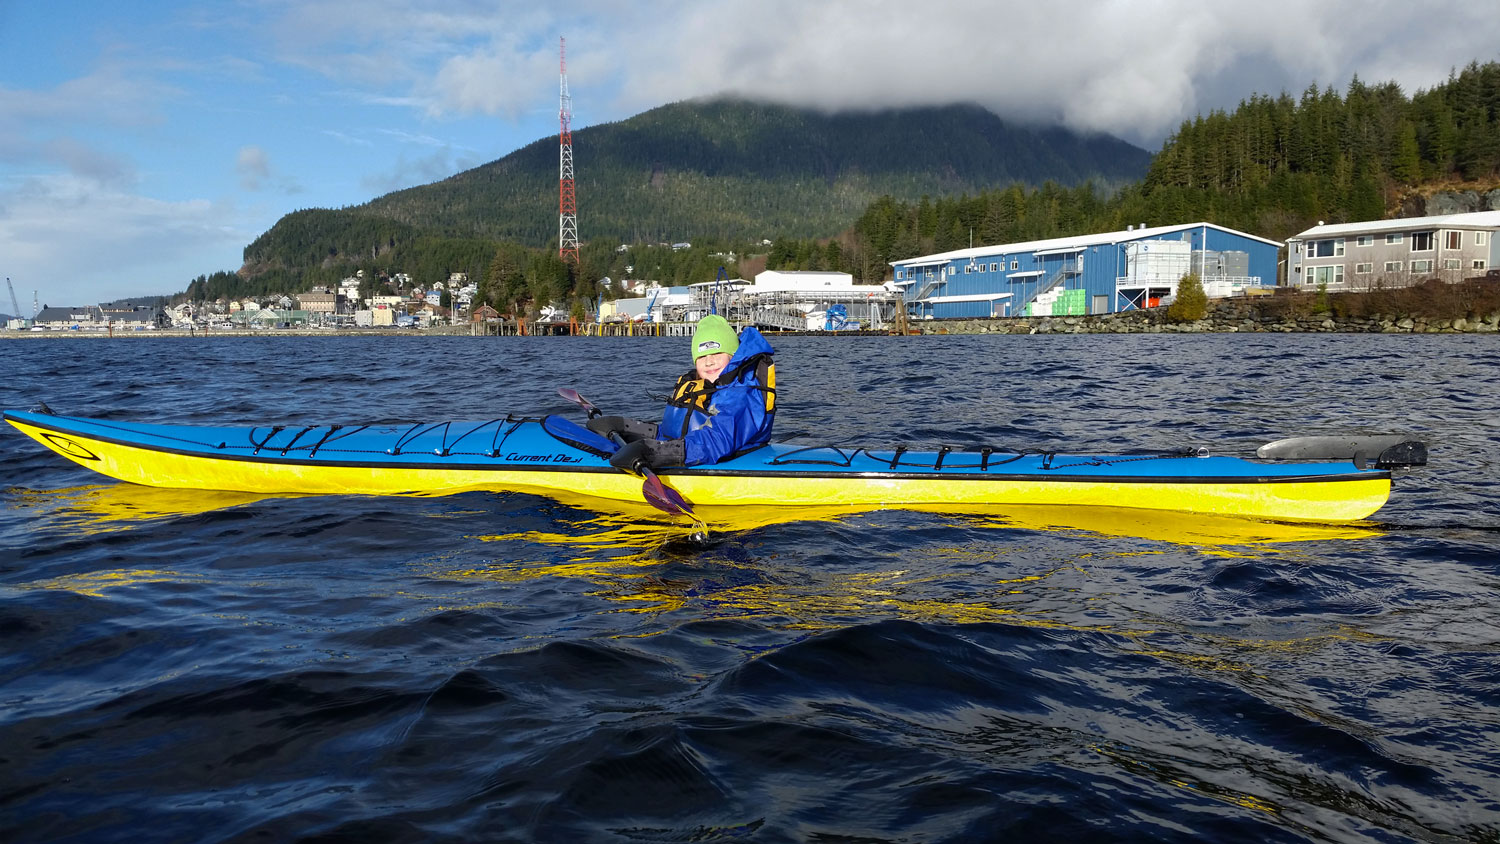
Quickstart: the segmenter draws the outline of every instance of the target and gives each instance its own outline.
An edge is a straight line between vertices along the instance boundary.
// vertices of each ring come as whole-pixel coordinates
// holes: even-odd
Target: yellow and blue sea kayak
[[[1121,507],[1297,521],[1343,521],[1367,518],[1387,502],[1392,474],[1386,466],[1365,467],[1365,460],[1330,462],[1260,460],[1191,454],[1083,455],[991,449],[926,451],[771,444],[714,465],[660,470],[660,479],[695,505],[801,507],[958,507],[1032,505]],[[236,491],[266,494],[441,494],[471,490],[515,491],[641,502],[641,480],[608,464],[615,445],[560,417],[507,417],[481,421],[409,424],[222,427],[147,424],[64,416],[46,412],[6,411],[3,418],[31,438],[82,466],[119,480],[158,487]]]

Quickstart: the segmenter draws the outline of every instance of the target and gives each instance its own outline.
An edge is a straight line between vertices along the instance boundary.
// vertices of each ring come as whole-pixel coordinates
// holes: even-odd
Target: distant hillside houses
[[[975,247],[891,262],[908,314],[923,319],[1101,314],[1155,306],[1176,294],[1178,282],[1189,273],[1197,273],[1211,299],[1276,286],[1280,243],[1210,223],[1200,222],[1159,227],[1131,226],[1122,231],[1036,241]]]
[[[1288,239],[1288,283],[1293,286],[1331,291],[1361,291],[1384,287],[1405,287],[1435,278],[1452,284],[1468,277],[1490,275],[1500,266],[1500,210],[1340,224],[1319,224]]]

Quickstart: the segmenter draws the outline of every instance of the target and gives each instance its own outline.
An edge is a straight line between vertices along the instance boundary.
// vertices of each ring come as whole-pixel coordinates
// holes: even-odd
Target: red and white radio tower
[[[567,83],[565,49],[565,39],[560,38],[560,174],[559,213],[559,256],[565,262],[576,266],[579,261],[573,157],[570,126],[571,116],[571,99]]]

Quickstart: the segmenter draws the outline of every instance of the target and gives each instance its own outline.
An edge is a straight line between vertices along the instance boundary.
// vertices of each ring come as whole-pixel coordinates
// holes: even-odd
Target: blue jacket
[[[747,327],[740,333],[738,347],[718,379],[707,385],[693,370],[680,377],[658,428],[658,440],[684,439],[685,465],[711,464],[769,442],[774,418],[775,398],[774,350],[756,328]]]

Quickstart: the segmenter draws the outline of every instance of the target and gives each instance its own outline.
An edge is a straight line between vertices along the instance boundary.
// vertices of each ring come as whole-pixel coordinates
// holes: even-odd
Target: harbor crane
[[[8,276],[6,279],[8,288],[14,311],[14,318],[20,320],[24,320],[11,280]]]

